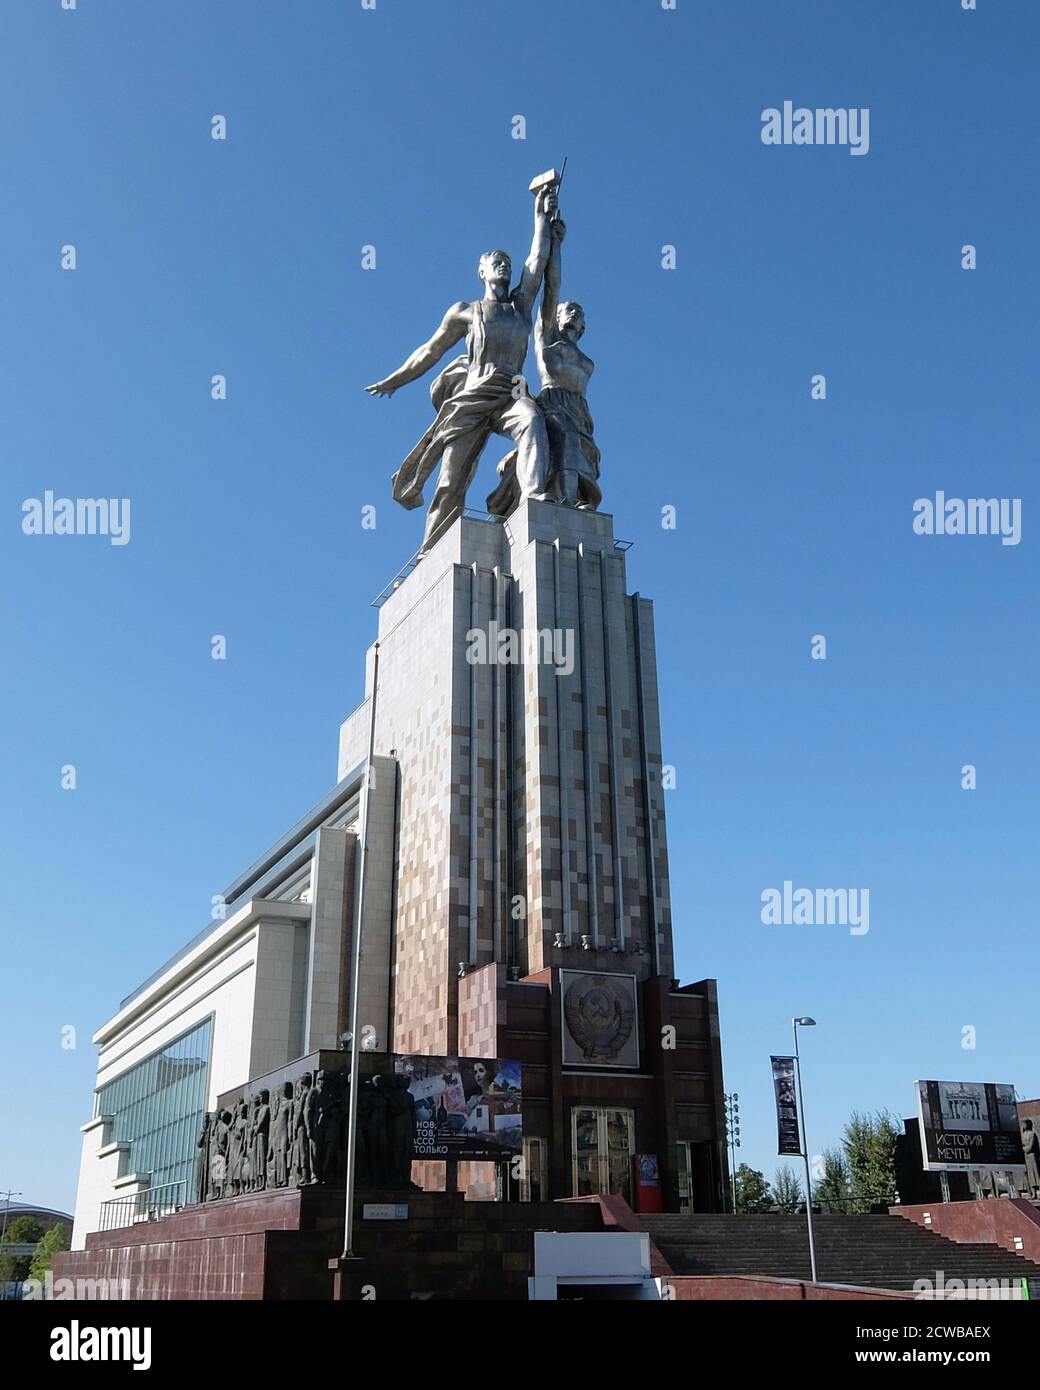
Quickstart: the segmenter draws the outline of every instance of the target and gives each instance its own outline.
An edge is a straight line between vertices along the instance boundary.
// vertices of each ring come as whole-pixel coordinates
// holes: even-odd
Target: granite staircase
[[[912,1291],[916,1279],[929,1279],[934,1285],[941,1270],[943,1279],[1040,1279],[1040,1266],[998,1245],[954,1242],[908,1221],[885,1215],[821,1215],[814,1216],[818,1282],[846,1284],[904,1292]],[[677,1275],[743,1274],[807,1280],[811,1277],[805,1214],[797,1215],[763,1214],[746,1215],[642,1214],[637,1219]]]

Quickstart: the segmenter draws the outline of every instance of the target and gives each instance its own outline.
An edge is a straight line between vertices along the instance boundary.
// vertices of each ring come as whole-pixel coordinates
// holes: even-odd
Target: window
[[[96,1091],[95,1115],[112,1115],[111,1140],[129,1143],[128,1171],[150,1175],[151,1188],[183,1180],[185,1200],[194,1198],[194,1166],[196,1142],[207,1102],[212,1016]]]

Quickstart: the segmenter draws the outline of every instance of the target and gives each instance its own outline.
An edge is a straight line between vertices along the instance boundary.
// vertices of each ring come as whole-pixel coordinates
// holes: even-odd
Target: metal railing
[[[179,1210],[187,1204],[187,1180],[179,1180],[146,1189],[131,1195],[106,1201],[100,1204],[98,1230],[103,1231],[114,1230],[144,1221],[159,1220]]]
[[[841,1197],[826,1197],[822,1199],[814,1195],[813,1214],[838,1215],[883,1214],[892,1206],[899,1204],[899,1193],[886,1197],[869,1198]],[[782,1209],[775,1204],[764,1212],[768,1215],[790,1215],[805,1216],[805,1196],[799,1198],[796,1205],[785,1205]]]

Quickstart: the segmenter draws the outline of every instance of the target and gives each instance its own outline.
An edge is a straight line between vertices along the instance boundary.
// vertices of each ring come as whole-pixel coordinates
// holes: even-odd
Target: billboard
[[[1025,1161],[1013,1086],[995,1083],[918,1081],[916,1085],[924,1171],[1004,1171],[1025,1167]]]
[[[801,1150],[794,1074],[795,1058],[771,1056],[771,1060],[777,1115],[778,1155],[801,1155]]]
[[[409,1076],[409,1091],[415,1103],[414,1158],[497,1160],[507,1160],[521,1153],[523,1137],[522,1116],[522,1064],[502,1059],[395,1056],[395,1071]]]

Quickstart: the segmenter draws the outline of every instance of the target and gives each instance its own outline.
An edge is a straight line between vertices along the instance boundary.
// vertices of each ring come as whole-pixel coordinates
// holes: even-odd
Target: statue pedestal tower
[[[625,545],[615,539],[610,515],[529,500],[502,523],[463,515],[380,605],[378,640],[369,653],[366,699],[341,727],[339,777],[367,759],[370,738],[376,756],[368,834],[361,1017],[383,1048],[394,1053],[509,1058],[524,1063],[524,1134],[542,1196],[561,1197],[611,1188],[631,1195],[631,1157],[655,1154],[674,1206],[682,1188],[699,1210],[721,1208],[725,1167],[721,1065],[713,981],[679,990],[675,983],[652,603],[627,590]],[[491,1183],[490,1165],[464,1165],[476,1185]],[[444,1168],[430,1164],[424,1181],[434,1184]]]

